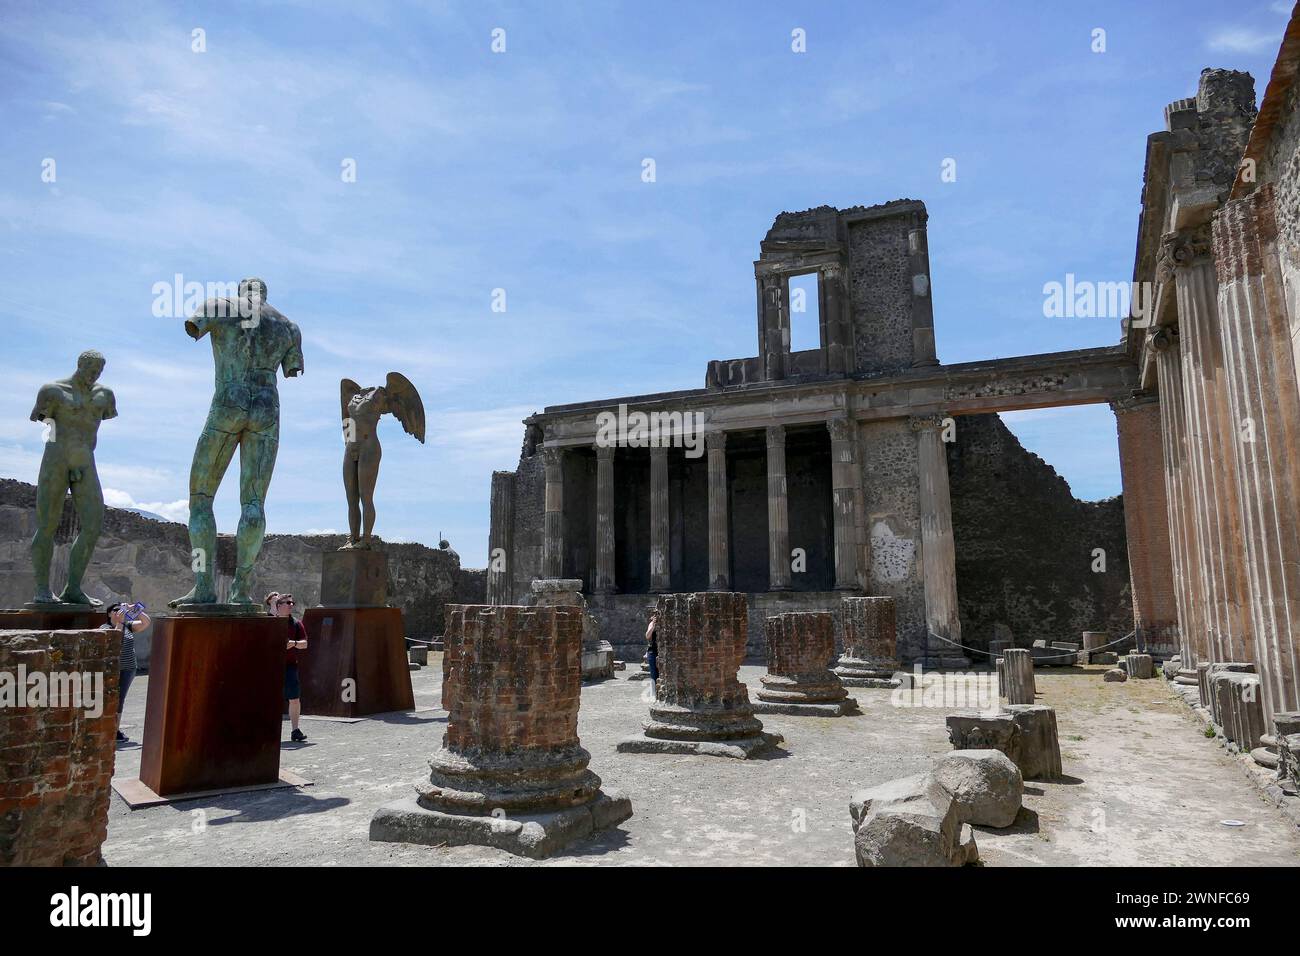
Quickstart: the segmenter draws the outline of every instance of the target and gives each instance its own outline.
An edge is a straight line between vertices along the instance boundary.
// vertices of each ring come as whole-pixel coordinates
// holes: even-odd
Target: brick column
[[[705,435],[708,461],[709,578],[710,590],[727,591],[730,585],[728,491],[726,457],[726,433],[721,431],[709,431]]]
[[[767,672],[761,679],[762,688],[757,695],[760,701],[777,704],[839,704],[847,700],[847,692],[837,676],[829,670],[829,664],[835,654],[833,613],[813,610],[809,612],[789,612],[769,617],[764,621],[767,646]]]
[[[835,590],[859,590],[857,559],[856,511],[857,491],[857,455],[856,424],[848,417],[838,417],[827,420],[831,441],[831,455],[834,535],[835,579]]]
[[[511,603],[510,561],[512,548],[514,473],[498,471],[492,473],[486,599],[492,605]]]
[[[609,594],[615,591],[614,477],[613,472],[615,446],[597,445],[596,542],[596,561],[594,587],[596,593]]]
[[[670,504],[667,452],[667,445],[651,446],[650,529],[651,546],[650,563],[650,591],[657,593],[667,592],[671,587]]]
[[[912,214],[912,221],[908,236],[909,267],[912,286],[912,336],[913,366],[934,366],[938,364],[933,324],[933,313],[928,252],[927,215],[923,210]]]
[[[766,428],[767,448],[767,485],[769,572],[769,591],[790,590],[791,579],[785,444],[785,430],[783,425],[773,425]]]
[[[540,452],[543,458],[545,476],[542,577],[557,579],[563,577],[563,450],[557,447],[543,447]]]
[[[106,838],[111,785],[115,762],[115,723],[118,706],[120,633],[112,630],[0,631],[0,670],[20,695],[29,692],[28,678],[44,674],[46,688],[66,689],[77,697],[34,701],[25,695],[9,703],[32,706],[5,706],[0,712],[0,866],[96,866],[101,860],[101,847]]]
[[[1295,519],[1295,503],[1300,500],[1300,394],[1277,252],[1277,228],[1272,185],[1264,185],[1246,198],[1227,203],[1216,216],[1213,233],[1219,297],[1220,333],[1233,422],[1237,425],[1234,448],[1241,479],[1245,539],[1237,547],[1246,565],[1255,658],[1266,726],[1275,714],[1300,709],[1300,526]]]
[[[898,667],[896,644],[896,605],[893,597],[844,597],[841,603],[841,613],[844,647],[834,671],[846,686],[895,686],[893,676]]]
[[[970,663],[961,649],[961,632],[955,574],[955,545],[952,526],[950,494],[946,455],[940,433],[943,419],[939,416],[911,418],[910,423],[918,437],[919,500],[921,519],[922,545],[922,569],[928,633],[926,662],[929,667],[967,667]]]
[[[1110,403],[1116,417],[1123,493],[1127,548],[1137,647],[1144,653],[1151,647],[1177,646],[1178,607],[1175,599],[1171,552],[1169,511],[1164,472],[1164,454],[1161,431],[1161,411],[1158,399],[1152,394]]]

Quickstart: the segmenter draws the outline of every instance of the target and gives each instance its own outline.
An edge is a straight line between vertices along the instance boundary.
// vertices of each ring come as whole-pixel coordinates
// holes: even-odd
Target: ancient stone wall
[[[1019,646],[1028,646],[1036,639],[1077,641],[1082,630],[1105,630],[1118,639],[1133,628],[1122,497],[1093,502],[1075,500],[1066,481],[1039,457],[1027,451],[995,414],[957,418],[956,441],[947,446],[957,561],[957,583],[964,644],[986,648],[990,639],[1013,637]],[[1105,549],[1105,572],[1092,572],[1093,548]],[[900,648],[903,640],[900,615]]]
[[[0,673],[4,674],[5,695],[25,687],[29,695],[35,688],[32,677],[43,674],[47,693],[53,686],[68,687],[65,677],[77,680],[83,692],[87,687],[83,676],[90,676],[90,689],[94,694],[98,677],[98,697],[93,708],[87,698],[37,701],[28,696],[23,701],[37,706],[14,707],[19,701],[0,696],[4,714],[0,724],[0,866],[97,865],[106,835],[111,782],[115,760],[115,721],[119,691],[120,635],[114,631],[0,631]]]
[[[128,596],[144,602],[154,614],[165,609],[166,601],[185,593],[193,585],[188,534],[185,525],[150,519],[129,511],[107,508],[104,529],[85,579],[86,593],[107,603]],[[403,609],[407,636],[427,640],[443,632],[443,607],[449,603],[482,603],[485,599],[485,571],[461,569],[457,552],[411,543],[388,543],[391,601]],[[293,592],[301,611],[320,602],[321,554],[338,548],[346,538],[341,535],[267,535],[256,569],[253,593],[259,596],[271,590]],[[28,551],[34,523],[35,487],[17,481],[0,479],[0,607],[19,607],[31,598],[33,580]],[[52,573],[56,579],[61,577],[77,524],[69,502],[60,528]],[[217,566],[219,587],[228,587],[234,564],[234,537],[222,534],[218,547]],[[147,630],[137,637],[137,659],[147,669],[151,636]]]
[[[888,372],[909,368],[913,360],[912,305],[912,284],[908,245],[909,219],[903,215],[853,222],[848,229],[850,264],[851,311],[854,330],[857,370],[867,372]]]
[[[1300,80],[1290,86],[1282,111],[1282,117],[1275,130],[1271,147],[1257,172],[1260,183],[1273,183],[1275,192],[1275,213],[1278,229],[1278,245],[1293,341],[1300,349]]]

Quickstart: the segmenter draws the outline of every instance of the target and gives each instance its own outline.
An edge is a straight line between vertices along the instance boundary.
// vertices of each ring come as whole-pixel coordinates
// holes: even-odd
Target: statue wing
[[[349,416],[349,404],[352,398],[363,391],[362,387],[350,379],[344,378],[340,383],[341,417],[346,421]]]
[[[424,444],[426,423],[424,406],[416,388],[405,376],[397,372],[390,372],[387,377],[385,388],[392,412],[404,427],[405,431]]]

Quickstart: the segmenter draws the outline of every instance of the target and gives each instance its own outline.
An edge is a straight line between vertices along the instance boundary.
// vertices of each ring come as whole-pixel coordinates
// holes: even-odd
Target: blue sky
[[[1130,279],[1146,136],[1161,127],[1165,103],[1192,94],[1205,65],[1251,70],[1262,95],[1290,7],[1281,3],[971,3],[550,3],[228,2],[182,4],[4,2],[0,23],[0,341],[10,369],[0,404],[0,475],[34,480],[42,430],[27,420],[38,385],[70,373],[82,348],[103,350],[122,416],[102,427],[98,460],[108,499],[183,518],[190,457],[211,396],[211,351],[153,312],[155,282],[267,279],[270,301],[303,328],[306,376],[282,383],[282,448],[267,507],[272,532],[345,528],[337,390],[341,376],[379,385],[389,370],[404,371],[421,389],[429,416],[428,444],[422,447],[387,419],[377,532],[390,540],[451,541],[468,566],[485,563],[490,470],[515,467],[526,414],[547,404],[702,386],[707,360],[755,354],[752,260],[778,211],[913,198],[927,202],[939,357],[946,363],[1115,343],[1116,320],[1043,318],[1042,285],[1069,274],[1099,281]],[[1010,426],[1088,499],[1120,491],[1113,418],[1105,406],[1007,415]],[[232,474],[218,499],[219,527],[233,531],[238,507]],[[941,182],[941,163],[956,159],[957,181]],[[806,53],[791,51],[794,29],[806,31]],[[1105,29],[1106,52],[1092,53],[1094,28]],[[641,181],[644,158],[655,159],[656,182]],[[505,289],[506,312],[492,311],[493,289]],[[495,28],[505,30],[505,53],[491,51]],[[193,30],[204,30],[206,52],[194,52]],[[356,182],[342,181],[347,159],[355,160]]]

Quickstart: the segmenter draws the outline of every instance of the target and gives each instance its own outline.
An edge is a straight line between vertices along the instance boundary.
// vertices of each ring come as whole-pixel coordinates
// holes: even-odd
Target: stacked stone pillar
[[[941,668],[965,668],[970,663],[962,651],[955,568],[955,545],[952,526],[950,491],[946,456],[940,434],[943,422],[941,416],[913,417],[910,423],[918,438],[919,499],[921,516],[923,578],[928,634],[926,666]]]
[[[614,462],[615,446],[596,444],[597,461],[596,526],[596,561],[594,591],[600,594],[612,594],[615,589],[615,528],[614,505]]]
[[[767,450],[767,487],[769,550],[769,591],[790,590],[791,575],[785,443],[785,428],[779,424],[766,428]]]
[[[543,534],[542,576],[551,579],[563,578],[563,451],[557,447],[542,447],[541,452],[545,476]]]
[[[817,716],[840,716],[857,711],[856,702],[850,699],[839,679],[829,668],[830,661],[835,656],[834,617],[831,612],[814,611],[784,613],[766,618],[765,626],[769,672],[761,678],[762,687],[753,706],[756,712]]]
[[[834,671],[844,686],[861,687],[898,687],[900,682],[895,675],[899,668],[896,649],[896,605],[893,597],[845,597],[841,603],[841,616],[844,647]]]
[[[747,758],[779,741],[781,736],[765,733],[737,673],[745,655],[748,627],[748,608],[745,594],[731,592],[704,592],[662,595],[658,599],[659,624],[657,630],[659,680],[649,719],[643,722],[644,734],[619,742],[618,751],[638,753],[681,753]]]
[[[708,462],[709,580],[710,590],[725,592],[730,588],[729,528],[729,503],[726,456],[726,432],[710,431],[705,436]]]
[[[671,589],[670,525],[668,461],[667,457],[668,449],[666,445],[655,445],[650,449],[651,469],[650,520],[651,527],[650,590],[655,593],[662,593]]]
[[[1232,416],[1238,428],[1232,444],[1241,481],[1244,539],[1236,542],[1236,558],[1246,565],[1252,640],[1239,660],[1254,660],[1258,667],[1264,718],[1300,708],[1297,680],[1300,673],[1300,527],[1294,511],[1300,496],[1300,394],[1277,249],[1277,226],[1272,185],[1263,185],[1248,197],[1226,204],[1215,219],[1213,237],[1218,284],[1219,330]]]
[[[534,857],[550,855],[572,840],[630,817],[630,801],[614,792],[602,793],[600,778],[588,769],[590,755],[581,745],[576,729],[581,685],[583,610],[575,606],[532,607],[453,605],[447,609],[442,701],[449,715],[442,748],[430,759],[431,776],[416,786],[418,796],[382,807],[371,820],[371,840],[439,845],[487,845]]]

